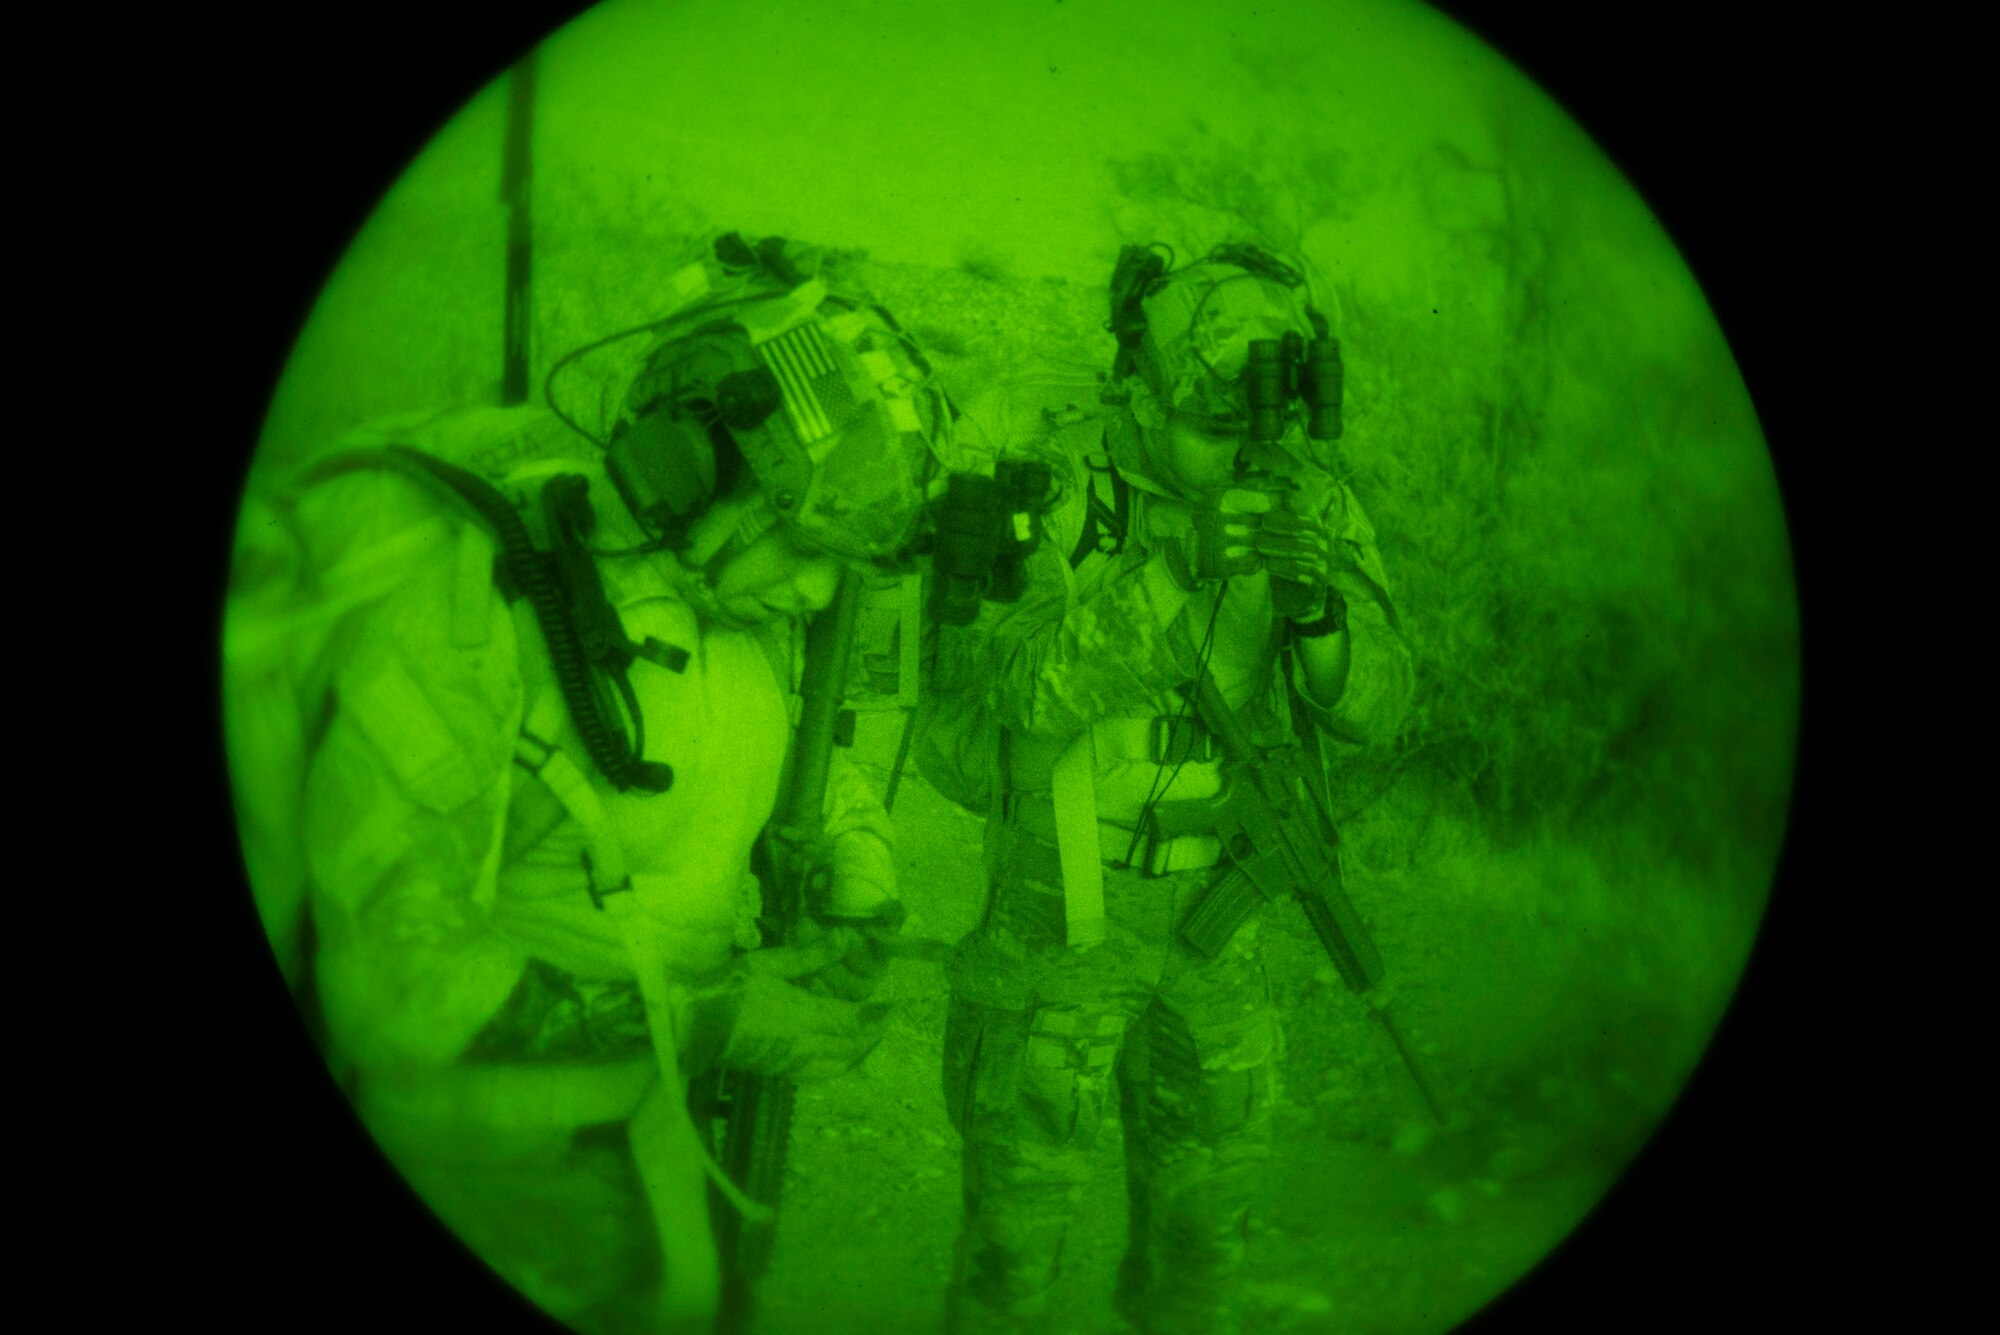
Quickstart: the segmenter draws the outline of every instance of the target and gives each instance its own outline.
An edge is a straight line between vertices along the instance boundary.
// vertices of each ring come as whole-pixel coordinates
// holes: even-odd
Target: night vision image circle
[[[1796,613],[1783,511],[1757,419],[1715,314],[1645,202],[1554,101],[1462,28],[1407,0],[1227,7],[1180,3],[753,5],[619,1],[586,13],[485,89],[411,162],[330,276],[275,393],[244,496],[225,625],[226,725],[244,854],[269,940],[333,1077],[411,1192],[523,1299],[576,1331],[1445,1331],[1499,1296],[1579,1225],[1666,1116],[1728,1005],[1758,928],[1784,834],[1799,700]]]

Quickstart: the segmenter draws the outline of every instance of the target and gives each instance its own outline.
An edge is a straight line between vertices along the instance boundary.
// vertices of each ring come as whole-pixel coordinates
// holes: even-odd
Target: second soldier
[[[1412,671],[1370,525],[1338,468],[1339,354],[1295,269],[1255,248],[1237,245],[1175,270],[1152,248],[1127,247],[1112,285],[1112,326],[1121,344],[1102,414],[1014,415],[998,400],[968,406],[965,428],[1000,435],[1005,451],[1047,460],[1062,485],[1017,602],[989,605],[973,628],[943,631],[940,680],[962,736],[978,736],[972,715],[997,723],[999,781],[985,838],[989,896],[983,920],[955,957],[945,1059],[946,1106],[962,1137],[965,1212],[948,1299],[948,1329],[961,1333],[1060,1329],[1048,1304],[1112,1098],[1123,1118],[1130,1230],[1117,1284],[1116,1307],[1143,1332],[1210,1335],[1236,1331],[1248,1222],[1271,1146],[1274,1066],[1281,1044],[1252,912],[1197,949],[1185,929],[1228,863],[1220,831],[1160,820],[1175,804],[1214,799],[1233,781],[1201,683],[1212,683],[1232,730],[1264,746],[1303,745],[1309,783],[1356,749],[1394,734],[1411,693]]]

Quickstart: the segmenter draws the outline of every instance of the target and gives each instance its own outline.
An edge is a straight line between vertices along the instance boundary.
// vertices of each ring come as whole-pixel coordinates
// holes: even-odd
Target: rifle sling
[[[1106,937],[1101,854],[1095,799],[1095,753],[1092,730],[1084,729],[1056,759],[1051,776],[1056,843],[1062,871],[1067,945],[1076,950],[1103,943]]]
[[[641,1123],[635,1116],[633,1142],[658,1228],[682,1233],[688,1180],[705,1175],[737,1209],[753,1219],[768,1218],[768,1212],[732,1184],[701,1143],[688,1112],[684,1073],[680,1070],[677,1029],[666,987],[666,965],[640,914],[620,844],[602,804],[583,771],[563,751],[535,739],[541,729],[553,734],[563,703],[555,692],[546,690],[526,718],[520,756],[584,832],[594,900],[615,922],[630,956],[645,1009],[666,1104],[656,1104]],[[712,1243],[701,1244],[690,1235],[675,1244],[693,1250],[675,1254],[686,1283],[698,1291],[714,1281],[703,1270],[714,1263]]]
[[[1321,818],[1322,832],[1330,846],[1337,846],[1338,834],[1333,821],[1331,797],[1327,787],[1327,775],[1319,731],[1314,727],[1301,699],[1294,672],[1295,654],[1293,646],[1289,644],[1284,649],[1280,669],[1284,677],[1287,699],[1295,736],[1299,738],[1307,763],[1304,768],[1304,782]]]

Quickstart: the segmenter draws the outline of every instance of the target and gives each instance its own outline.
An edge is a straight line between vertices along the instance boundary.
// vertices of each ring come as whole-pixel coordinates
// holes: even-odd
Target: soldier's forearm
[[[1194,591],[1183,586],[1174,576],[1162,549],[1151,556],[1140,572],[1140,578],[1161,630],[1173,624],[1185,609]]]
[[[889,842],[870,830],[855,830],[834,841],[831,885],[823,912],[832,917],[865,918],[881,916],[890,912],[897,897],[894,859]]]
[[[1320,728],[1339,739],[1359,746],[1386,742],[1399,726],[1414,684],[1409,653],[1399,633],[1369,604],[1351,604],[1348,627],[1338,637],[1323,637],[1343,642],[1318,649],[1307,648],[1314,641],[1301,641],[1296,677],[1304,702]],[[1321,691],[1336,682],[1329,679],[1328,667],[1340,676],[1338,694],[1329,698]]]
[[[1313,703],[1326,710],[1332,711],[1345,693],[1352,664],[1352,642],[1350,633],[1344,630],[1330,634],[1297,640],[1298,650],[1304,671],[1305,685]]]

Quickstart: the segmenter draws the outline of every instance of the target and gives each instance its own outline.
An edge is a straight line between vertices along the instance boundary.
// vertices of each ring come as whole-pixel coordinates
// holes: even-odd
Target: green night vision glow
[[[577,1331],[1445,1331],[1498,1296],[1578,1225],[1665,1116],[1723,1016],[1756,934],[1784,832],[1799,707],[1798,624],[1782,508],[1756,416],[1715,316],[1657,220],[1583,131],[1493,50],[1409,0],[1288,1],[1247,11],[1177,0],[979,6],[611,2],[569,24],[449,122],[389,192],[327,283],[273,399],[244,499],[225,627],[224,717],[255,904],[313,1037],[372,1137],[434,1213],[528,1301]]]

